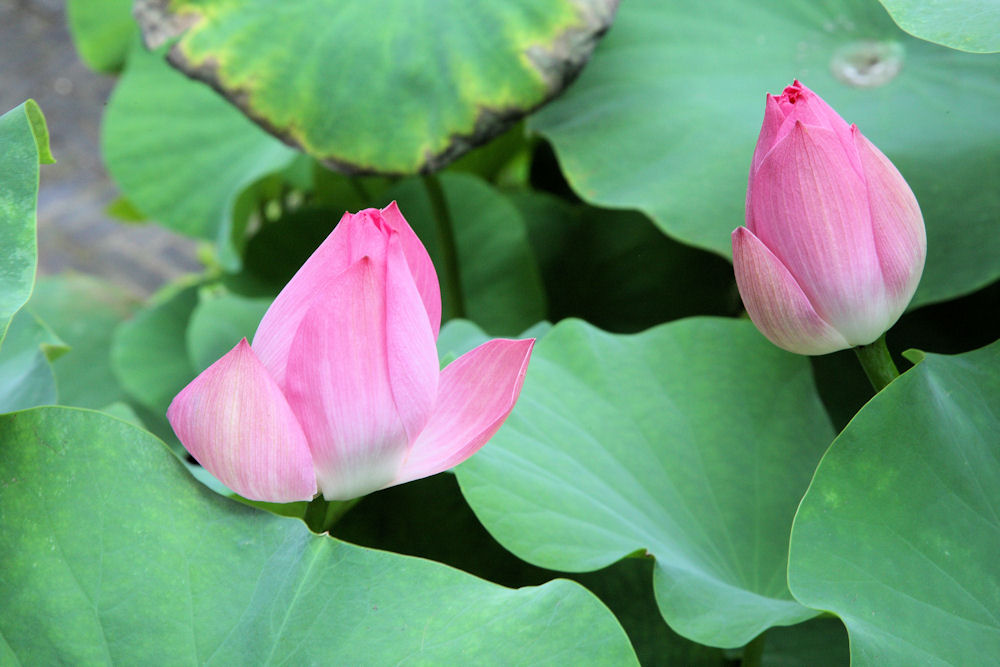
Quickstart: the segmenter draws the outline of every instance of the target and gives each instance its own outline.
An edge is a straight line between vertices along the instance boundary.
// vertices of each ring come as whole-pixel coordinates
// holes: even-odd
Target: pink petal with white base
[[[792,275],[776,256],[747,228],[739,227],[732,234],[735,276],[743,303],[755,325],[772,343],[791,352],[810,355],[824,354],[849,347],[850,343],[817,313]]]
[[[384,259],[364,257],[327,285],[325,298],[318,300],[303,320],[290,351],[286,393],[309,441],[320,489],[328,500],[344,500],[364,495],[390,482],[407,454],[409,442],[406,427],[397,408],[391,384],[386,331],[386,268]]]
[[[866,184],[850,164],[836,136],[830,131],[797,125],[762,161],[750,199],[754,220],[753,232],[794,276],[818,314],[850,340],[865,336],[873,314],[884,310],[885,295],[882,274],[871,231]]]
[[[889,159],[855,128],[854,136],[867,179],[871,219],[875,242],[891,307],[887,315],[886,330],[893,324],[906,308],[916,289],[923,270],[926,253],[926,232],[921,212],[916,199],[905,180]]]
[[[484,343],[448,365],[442,372],[437,404],[428,424],[413,444],[409,457],[390,486],[426,477],[454,467],[474,454],[496,433],[513,408],[519,396],[535,339],[521,340],[496,339]]]
[[[280,389],[254,354],[244,338],[238,345],[202,373],[175,397],[168,410],[167,417],[181,442],[197,461],[227,486],[246,498],[259,501],[286,502],[311,500],[317,488],[310,452],[302,430]]]

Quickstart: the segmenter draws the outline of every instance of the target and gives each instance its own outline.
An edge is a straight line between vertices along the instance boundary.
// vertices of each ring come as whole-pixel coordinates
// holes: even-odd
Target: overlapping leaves
[[[109,171],[128,201],[145,215],[183,234],[218,241],[220,257],[226,266],[237,267],[243,239],[242,228],[249,213],[246,202],[239,208],[240,198],[257,179],[289,167],[297,153],[250,122],[205,85],[190,80],[164,63],[162,54],[150,53],[137,44],[131,53],[124,73],[115,89],[103,119],[102,152]]]
[[[170,59],[188,74],[208,81],[263,126],[331,166],[349,172],[415,173],[435,169],[502,131],[515,120],[560,92],[587,60],[595,41],[611,22],[617,2],[613,0],[519,0],[497,3],[380,0],[375,2],[349,3],[315,0],[289,2],[213,0],[139,0],[136,11],[148,40],[158,44],[165,38],[179,36]]]
[[[552,140],[567,178],[581,197],[598,205],[643,209],[668,235],[727,256],[730,252],[730,232],[742,223],[748,165],[763,115],[764,93],[777,93],[797,77],[823,97],[892,159],[913,189],[923,209],[928,235],[927,265],[914,303],[941,301],[971,291],[1000,277],[1000,235],[995,232],[1000,210],[1000,190],[985,184],[1000,182],[1000,115],[993,112],[1000,102],[995,76],[1000,57],[963,54],[910,37],[897,28],[879,5],[868,0],[797,0],[776,5],[761,1],[726,0],[715,3],[666,3],[655,0],[633,0],[623,4],[613,28],[574,87],[531,119],[528,126]]]
[[[169,647],[171,661],[262,664],[277,660],[311,663],[449,663],[486,660],[514,664],[597,661],[603,664],[637,665],[627,639],[611,613],[583,588],[568,581],[554,581],[537,588],[509,590],[431,562],[361,548],[310,533],[300,521],[272,516],[212,495],[196,484],[159,441],[141,430],[102,414],[66,408],[47,408],[0,416],[0,439],[6,444],[0,463],[0,555],[5,571],[0,580],[0,642],[16,661],[37,663],[146,662]],[[53,619],[59,619],[58,632],[51,631]]]
[[[615,336],[573,320],[560,323],[537,344],[517,408],[491,443],[457,470],[463,493],[485,526],[503,545],[532,564],[577,572],[600,568],[641,549],[655,559],[654,588],[663,618],[679,633],[698,642],[723,647],[740,646],[771,626],[797,623],[818,613],[794,602],[785,582],[788,536],[794,511],[820,457],[833,436],[804,359],[775,349],[745,321],[690,318],[631,336]]]
[[[789,560],[789,586],[798,600],[812,607],[833,611],[843,619],[851,636],[852,663],[863,665],[906,664],[981,664],[986,657],[1000,654],[1000,490],[1000,343],[959,356],[928,355],[917,366],[892,383],[861,410],[825,455],[795,517]]]

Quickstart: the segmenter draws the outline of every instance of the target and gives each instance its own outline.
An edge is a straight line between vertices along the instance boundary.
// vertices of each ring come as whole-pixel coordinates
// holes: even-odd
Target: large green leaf
[[[582,571],[600,568],[643,548],[656,558],[654,588],[662,615],[677,632],[700,643],[723,647],[741,646],[770,626],[797,623],[818,613],[793,601],[785,582],[788,536],[797,503],[833,433],[813,385],[808,361],[771,346],[746,320],[699,318],[677,321],[632,336],[607,334],[577,320],[563,321],[537,343],[519,402],[504,426],[485,448],[456,469],[462,490],[479,518],[500,543],[529,562],[552,569]]]
[[[0,413],[10,412],[40,405],[55,404],[57,400],[57,387],[50,360],[66,351],[65,344],[27,309],[18,312],[12,320],[0,354]]]
[[[94,408],[101,408],[112,403],[125,400],[126,394],[112,372],[110,354],[113,333],[116,327],[136,310],[137,302],[122,288],[90,276],[79,274],[68,274],[61,276],[39,278],[27,308],[48,324],[71,349],[51,364],[56,377],[60,404]]]
[[[144,431],[97,412],[53,407],[0,417],[4,455],[0,461],[0,562],[5,563],[0,583],[0,636],[19,661],[26,664],[150,663],[213,664],[582,664],[637,665],[625,635],[609,611],[580,586],[560,579],[536,588],[509,590],[433,562],[361,548],[309,532],[301,522],[269,515],[213,495],[194,482],[161,443]]]
[[[136,46],[130,55],[126,69],[112,95],[103,121],[102,146],[107,168],[129,202],[147,216],[183,234],[219,241],[223,260],[227,266],[237,266],[241,217],[234,212],[241,194],[258,179],[289,166],[297,153],[254,125],[209,88],[168,67],[161,56]]]
[[[337,522],[333,532],[336,537],[365,546],[435,560],[508,587],[542,584],[553,578],[557,573],[533,566],[517,558],[492,539],[477,519],[462,496],[453,475],[442,474],[384,490],[366,497]],[[627,558],[597,572],[570,575],[607,604],[627,632],[642,666],[726,667],[722,650],[693,643],[673,633],[660,617],[649,581],[652,575],[653,561],[645,558]],[[841,630],[845,645],[847,634]]]
[[[32,290],[37,260],[36,233],[36,211],[39,181],[39,164],[54,162],[49,149],[47,128],[40,109],[32,99],[0,116],[0,344],[14,314],[28,299]]]
[[[191,75],[209,82],[264,127],[340,171],[410,174],[435,169],[509,127],[515,120],[561,92],[587,60],[596,41],[611,22],[618,0],[516,0],[470,3],[463,0],[385,0],[345,3],[334,0],[297,0],[275,3],[270,0],[139,0],[137,15],[149,40],[155,44],[170,36],[182,35],[170,52],[171,62]]]
[[[1000,656],[1000,412],[1000,342],[959,356],[930,355],[872,399],[840,435],[823,458],[794,521],[789,560],[789,584],[797,599],[811,607],[833,611],[843,619],[851,637],[852,662],[859,665],[984,664]]]
[[[117,71],[123,64],[137,33],[137,26],[131,15],[132,0],[67,0],[66,8],[69,30],[75,46],[82,60],[92,69],[103,72]]]
[[[111,351],[112,370],[130,396],[158,415],[164,414],[174,396],[197,374],[188,355],[185,339],[188,322],[198,302],[198,286],[192,286],[168,292],[136,313],[134,317],[118,326],[114,334]]]
[[[440,181],[453,229],[466,317],[495,335],[514,335],[546,317],[545,296],[538,267],[528,241],[525,222],[516,206],[500,192],[480,179],[467,174],[441,174]],[[424,243],[437,269],[443,291],[447,292],[448,284],[443,274],[446,269],[436,218],[426,187],[420,179],[413,178],[402,182],[387,193],[385,198],[397,200],[400,210]],[[445,293],[443,319],[454,317],[455,313],[448,310],[449,298]]]
[[[904,30],[916,37],[964,51],[983,53],[1000,51],[1000,4],[993,0],[950,0],[946,2],[928,2],[921,0],[880,0],[896,23]]]
[[[730,232],[743,222],[747,172],[763,115],[765,92],[779,92],[796,77],[817,92],[888,155],[911,184],[924,212],[928,235],[928,260],[915,304],[942,300],[977,289],[1000,276],[1000,189],[988,185],[1000,180],[1000,87],[995,85],[1000,56],[974,56],[933,45],[902,33],[874,0],[790,0],[778,6],[761,0],[722,0],[710,3],[631,0],[623,4],[614,28],[598,47],[591,62],[567,93],[533,117],[528,125],[552,140],[569,181],[582,198],[599,205],[642,209],[669,235],[726,256],[731,252]],[[886,84],[860,87],[841,82],[853,68],[862,68],[862,79],[872,83],[898,59],[902,70]]]

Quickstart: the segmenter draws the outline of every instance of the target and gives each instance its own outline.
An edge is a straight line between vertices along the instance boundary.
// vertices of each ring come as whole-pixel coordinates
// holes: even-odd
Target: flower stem
[[[885,333],[875,341],[867,345],[858,346],[854,348],[856,354],[868,378],[875,389],[876,393],[880,391],[900,375],[892,359],[885,342]]]
[[[740,663],[741,667],[760,667],[764,653],[765,641],[765,634],[767,633],[762,632],[744,647],[742,657]]]
[[[326,501],[322,495],[318,495],[307,506],[303,519],[311,531],[318,534],[326,533],[344,514],[358,502],[360,498],[344,501]]]
[[[458,254],[450,211],[438,177],[434,174],[428,174],[422,179],[430,201],[436,225],[438,246],[440,250],[443,273],[444,293],[447,299],[446,312],[453,318],[466,317],[460,277]]]

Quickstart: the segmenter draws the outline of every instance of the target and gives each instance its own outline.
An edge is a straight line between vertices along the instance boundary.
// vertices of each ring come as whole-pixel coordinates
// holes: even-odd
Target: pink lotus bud
[[[915,196],[893,164],[853,126],[849,125],[815,93],[796,81],[777,97],[768,94],[764,120],[751,165],[746,203],[746,226],[737,228],[732,234],[734,267],[740,294],[750,317],[762,333],[779,347],[801,354],[823,354],[876,341],[900,316],[916,291],[927,251],[923,220]]]
[[[347,214],[277,297],[259,324],[251,349],[245,340],[197,377],[175,397],[166,414],[177,436],[195,459],[230,488],[250,499],[277,502],[310,500],[318,489],[327,500],[344,500],[447,470],[472,455],[498,430],[518,399],[534,340],[492,340],[467,353],[440,372],[435,343],[440,325],[441,305],[437,275],[426,250],[393,203],[386,207]]]

